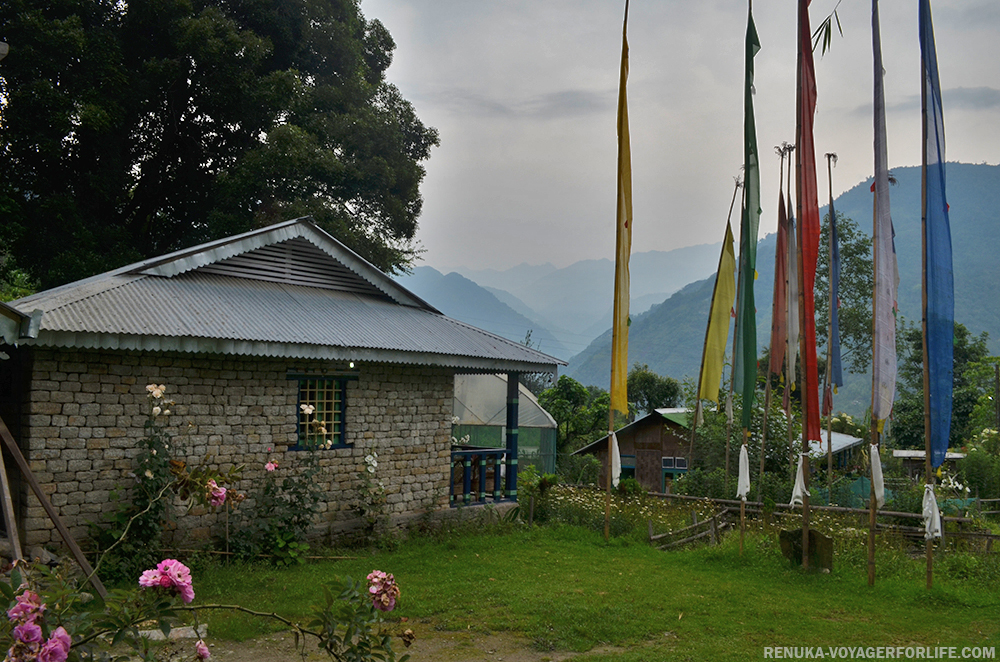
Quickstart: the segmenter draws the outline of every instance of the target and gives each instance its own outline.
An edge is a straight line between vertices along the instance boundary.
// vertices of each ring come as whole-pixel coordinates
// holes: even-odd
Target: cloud
[[[968,110],[980,110],[1000,107],[1000,90],[986,86],[982,87],[966,88],[962,87],[945,90],[942,102],[946,108],[953,107]]]
[[[947,116],[948,111],[957,109],[974,111],[1000,108],[1000,90],[989,87],[984,86],[971,88],[960,87],[944,90],[942,94],[942,102]],[[886,113],[897,112],[911,112],[920,109],[921,100],[919,95],[909,95],[902,100],[895,103],[886,103]],[[856,106],[849,114],[856,116],[871,116],[873,107],[871,103]]]
[[[614,106],[615,101],[614,94],[577,89],[572,89],[538,95],[519,101],[501,99],[464,89],[452,89],[440,94],[439,98],[443,104],[457,114],[494,117],[531,118],[547,120],[586,116],[604,113]]]
[[[936,24],[940,26],[961,31],[966,31],[980,29],[994,29],[1000,26],[1000,5],[993,0],[979,0],[979,2],[971,2],[967,1],[952,7],[945,7],[933,17]]]

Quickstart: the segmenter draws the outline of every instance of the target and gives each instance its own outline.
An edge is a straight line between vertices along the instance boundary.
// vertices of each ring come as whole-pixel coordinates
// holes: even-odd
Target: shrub
[[[627,497],[642,496],[648,492],[635,478],[629,477],[620,481],[616,489],[618,494],[623,497]]]
[[[587,454],[583,455],[561,454],[558,459],[557,472],[564,483],[583,485],[597,485],[601,469],[601,464],[597,457]]]
[[[993,498],[1000,498],[1000,455],[994,454],[983,448],[973,446],[968,452],[966,457],[960,461],[958,468],[972,494],[984,499]]]
[[[251,559],[263,554],[270,555],[276,564],[285,565],[304,562],[309,545],[304,541],[319,511],[319,505],[324,494],[315,477],[319,472],[318,457],[313,450],[304,450],[288,454],[302,459],[301,466],[288,471],[279,482],[277,462],[267,462],[273,469],[267,469],[257,491],[250,493],[246,504],[236,512],[233,527],[235,531],[230,542],[230,550],[240,559]]]
[[[149,410],[145,424],[146,436],[139,440],[132,485],[127,491],[118,486],[112,496],[118,501],[118,508],[101,523],[88,522],[91,543],[101,555],[95,570],[101,570],[101,576],[113,582],[129,581],[143,569],[154,563],[160,552],[162,535],[171,517],[171,501],[175,494],[190,507],[197,503],[209,507],[218,507],[240,501],[243,497],[222,487],[238,480],[242,467],[233,467],[226,475],[207,467],[208,457],[202,464],[189,468],[184,462],[170,459],[178,446],[162,426],[174,403],[165,397],[166,385],[151,384],[146,387]]]

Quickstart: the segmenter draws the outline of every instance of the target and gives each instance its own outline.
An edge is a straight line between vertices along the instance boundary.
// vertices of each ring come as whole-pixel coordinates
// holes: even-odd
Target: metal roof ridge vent
[[[302,225],[297,222],[287,222],[265,229],[193,247],[139,264],[138,274],[171,277],[240,255],[250,252],[265,246],[302,236]]]
[[[313,243],[302,237],[294,237],[278,243],[265,245],[250,251],[198,267],[196,273],[219,275],[348,292],[384,298],[388,298],[385,293]]]

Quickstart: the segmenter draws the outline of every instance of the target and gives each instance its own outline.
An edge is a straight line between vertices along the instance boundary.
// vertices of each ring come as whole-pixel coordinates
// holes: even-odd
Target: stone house
[[[146,384],[163,384],[174,404],[167,420],[177,458],[196,464],[209,455],[211,465],[224,471],[244,464],[239,490],[251,494],[269,460],[277,460],[279,473],[297,470],[306,444],[319,444],[320,484],[327,495],[315,533],[336,535],[357,525],[353,509],[366,453],[379,451],[378,478],[386,483],[389,513],[396,525],[423,514],[446,513],[451,500],[453,392],[456,374],[508,374],[516,386],[519,373],[555,372],[561,361],[442,315],[306,219],[297,219],[158,257],[20,299],[0,308],[0,393],[0,413],[46,495],[75,539],[87,536],[87,523],[116,508],[115,494],[130,483],[137,449],[149,412]],[[57,532],[9,457],[5,456],[21,541],[27,545],[59,543]],[[177,520],[176,540],[203,539],[218,531],[220,513],[197,510]],[[517,424],[508,435],[504,489],[490,498],[516,499]],[[321,432],[301,409],[308,404],[325,421]],[[511,406],[516,421],[516,391]]]

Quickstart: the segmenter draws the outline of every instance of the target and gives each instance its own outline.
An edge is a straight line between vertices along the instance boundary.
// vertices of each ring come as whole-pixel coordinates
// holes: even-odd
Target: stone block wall
[[[277,478],[300,467],[304,451],[287,450],[296,444],[298,382],[288,374],[301,373],[335,376],[347,373],[346,366],[336,362],[123,351],[32,349],[29,390],[23,401],[20,445],[38,481],[76,540],[87,537],[87,521],[98,521],[117,508],[116,497],[126,497],[149,409],[146,384],[165,384],[167,398],[176,401],[167,420],[174,457],[195,465],[211,455],[210,465],[223,471],[244,464],[239,490],[251,497],[263,477],[267,460],[278,460]],[[320,483],[327,496],[315,528],[316,535],[334,534],[357,526],[353,509],[366,454],[377,449],[380,461],[376,476],[386,483],[389,513],[395,522],[447,508],[454,374],[449,368],[360,363],[350,373],[358,376],[347,383],[345,435],[351,447],[319,450]],[[27,545],[60,544],[59,536],[24,480],[20,482],[22,542]],[[176,518],[175,542],[181,543],[220,534],[221,513],[197,508]]]

